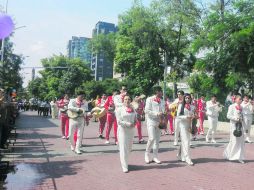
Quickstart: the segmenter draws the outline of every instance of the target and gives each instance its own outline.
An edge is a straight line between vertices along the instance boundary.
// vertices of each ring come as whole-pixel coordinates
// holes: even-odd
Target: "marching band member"
[[[192,119],[195,117],[195,108],[192,104],[191,106],[191,98],[190,94],[185,94],[184,98],[183,103],[178,105],[177,113],[177,117],[179,121],[180,135],[181,139],[181,143],[179,151],[177,155],[178,159],[182,161],[184,161],[189,165],[193,165],[193,162],[191,161],[190,152],[190,136]]]
[[[105,144],[109,144],[109,135],[113,124],[114,126],[114,130],[115,144],[117,144],[117,123],[115,113],[115,107],[114,98],[118,93],[120,91],[116,90],[115,89],[112,95],[113,96],[108,96],[108,97],[104,105],[104,106],[107,111],[107,123],[106,134],[105,138],[106,138]]]
[[[76,152],[77,154],[81,154],[80,149],[82,141],[83,133],[82,135],[84,126],[89,124],[89,121],[86,113],[87,107],[87,105],[83,102],[84,96],[85,93],[83,91],[79,91],[77,92],[77,96],[75,99],[71,99],[68,105],[68,113],[69,111],[75,116],[71,117],[69,114],[70,120],[70,134],[69,134],[71,146],[71,150]],[[75,144],[74,138],[74,134],[77,129],[77,141]]]
[[[241,105],[243,109],[243,118],[244,130],[245,140],[249,143],[253,142],[250,139],[250,134],[251,128],[253,117],[254,108],[253,104],[249,101],[249,97],[248,95],[244,95],[244,98],[242,103],[241,104]]]
[[[159,127],[160,119],[163,115],[163,113],[165,110],[165,104],[163,100],[162,99],[162,89],[160,86],[156,86],[153,88],[154,94],[154,95],[150,97],[147,98],[145,108],[146,118],[147,122],[148,138],[145,154],[145,161],[147,164],[150,163],[150,154],[149,156],[152,146],[153,148],[153,157],[152,161],[153,161],[158,164],[161,164],[161,162],[158,158],[158,154],[160,137],[161,133]]]
[[[103,138],[103,133],[107,119],[107,115],[105,113],[105,115],[99,118],[99,138],[103,139],[104,137]],[[97,100],[99,101],[96,102],[96,106],[100,108],[103,108],[107,99],[107,98],[106,94],[102,94],[101,98]]]
[[[123,106],[117,111],[119,111],[117,119],[118,127],[118,139],[119,143],[120,159],[121,164],[123,171],[123,172],[127,173],[128,171],[128,160],[129,154],[132,148],[133,141],[134,135],[134,130],[136,119],[136,113],[132,106],[131,105],[131,100],[130,96],[126,95],[124,97],[124,101]]]
[[[192,120],[192,140],[196,140],[197,134],[197,130],[198,132],[197,127],[198,112],[197,105],[197,100],[195,98],[193,93],[189,94],[191,95],[191,105],[193,105],[195,109],[195,114],[194,114],[195,116]]]
[[[217,127],[218,120],[219,114],[222,110],[222,105],[221,107],[219,103],[217,103],[217,99],[216,95],[212,95],[211,100],[207,102],[206,107],[207,107],[207,111],[206,114],[208,117],[209,128],[206,137],[206,142],[209,142],[210,133],[212,137],[211,141],[212,143],[216,143],[214,137]]]
[[[205,98],[202,94],[201,96],[197,103],[198,108],[198,112],[199,122],[198,134],[204,135],[204,127],[203,125],[205,117],[206,109],[206,105]]]
[[[169,99],[168,97],[166,104],[168,105],[167,108],[169,108],[168,115],[168,120],[170,132],[171,135],[175,134],[174,133],[174,124],[176,109],[176,107],[173,108],[172,106],[170,109],[170,104],[171,104]]]
[[[69,137],[69,119],[67,114],[67,110],[69,101],[69,97],[66,93],[63,98],[58,102],[58,106],[60,113],[61,124],[62,138],[64,139],[68,139]]]
[[[144,111],[144,104],[141,103],[141,98],[139,96],[135,96],[135,97],[132,103],[132,107],[133,107],[137,115],[136,127],[138,132],[138,135],[139,143],[143,143],[144,141],[144,139],[142,137],[142,123],[141,121],[142,115]]]
[[[178,106],[182,104],[184,96],[184,91],[180,90],[177,93],[178,97],[170,106],[171,110],[173,106],[174,108],[175,113],[177,113],[177,108],[180,107]],[[176,115],[175,120],[175,126],[174,141],[174,146],[177,146],[178,145],[178,141],[180,133],[179,123],[180,121],[178,117]]]
[[[230,119],[230,136],[229,143],[224,151],[224,157],[229,160],[237,160],[241,163],[244,163],[243,158],[244,160],[245,150],[244,135],[237,135],[238,137],[235,136],[237,131],[236,132],[237,126],[238,121],[240,126],[243,123],[242,118],[242,108],[241,104],[242,100],[240,95],[236,95],[235,98],[235,103],[229,106],[227,116],[228,119]],[[242,130],[243,129],[240,129],[240,134]]]

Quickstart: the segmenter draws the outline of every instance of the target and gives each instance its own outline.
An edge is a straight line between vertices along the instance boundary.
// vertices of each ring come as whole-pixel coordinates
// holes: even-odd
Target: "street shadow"
[[[32,113],[32,115],[28,115],[28,113],[24,112],[22,112],[16,121],[16,122],[15,126],[19,129],[26,128],[47,128],[58,127],[58,123],[57,119],[52,119],[48,116],[49,117],[45,117],[36,115],[38,113]]]
[[[208,163],[216,163],[221,162],[222,163],[227,162],[229,161],[223,158],[217,159],[219,158],[195,158],[197,159],[192,159],[192,160],[195,164],[195,165],[199,164]]]
[[[148,170],[155,169],[164,169],[162,170],[166,169],[175,168],[183,167],[186,166],[180,163],[182,162],[162,162],[161,164],[157,164],[153,162],[152,163],[144,165],[129,165],[128,167],[130,171]]]
[[[34,189],[39,187],[43,187],[46,183],[48,189],[52,189],[56,190],[57,188],[55,180],[58,178],[63,178],[61,177],[68,176],[77,175],[77,173],[83,168],[79,166],[86,161],[87,160],[85,160],[76,160],[72,161],[54,161],[39,163],[28,162],[26,163],[20,163],[15,166],[16,169],[7,175],[7,177],[3,185],[3,189]],[[29,177],[26,176],[31,176]]]

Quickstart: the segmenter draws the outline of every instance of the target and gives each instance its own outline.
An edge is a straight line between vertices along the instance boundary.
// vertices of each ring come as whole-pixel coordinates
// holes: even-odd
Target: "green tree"
[[[59,56],[55,56],[48,58],[42,60],[42,64],[45,69],[42,71],[40,71],[41,77],[34,80],[34,81],[30,82],[28,88],[30,92],[35,96],[33,97],[38,97],[41,99],[45,99],[49,100],[53,98],[62,96],[63,94],[67,93],[72,97],[75,93],[76,88],[79,88],[83,83],[92,79],[90,69],[86,65],[86,64],[79,59],[69,59],[62,55]]]
[[[218,89],[217,94],[224,99],[228,92],[235,89],[238,90],[242,87],[251,90],[253,83],[253,75],[252,71],[254,70],[254,48],[254,23],[253,19],[254,15],[254,2],[250,0],[241,0],[229,1],[227,4],[222,0],[213,5],[209,11],[207,16],[204,20],[200,36],[193,44],[193,52],[201,54],[202,56],[196,63],[195,68],[202,73],[206,73],[212,78],[211,85],[217,85]]]
[[[136,86],[134,91],[148,94],[152,86],[158,82],[163,76],[163,67],[161,67],[162,61],[160,43],[161,45],[161,40],[158,34],[158,28],[156,24],[157,21],[150,9],[145,8],[139,1],[136,1],[131,9],[126,12],[119,17],[119,28],[116,40],[116,46],[115,67],[117,72],[125,74],[126,80],[131,81],[136,81]]]
[[[168,77],[168,81],[173,81],[175,89],[176,87],[176,81],[181,79],[192,71],[193,66],[196,60],[190,49],[190,46],[193,40],[196,39],[199,34],[200,20],[202,13],[193,0],[154,0],[152,3],[151,8],[158,19],[157,26],[158,24],[159,33],[162,41],[161,48],[167,52],[167,63],[171,68],[171,73]]]
[[[21,66],[23,62],[23,58],[22,55],[17,55],[13,53],[13,44],[10,40],[9,42],[9,38],[6,38],[5,41],[4,51],[3,62],[1,65],[0,70],[1,70],[0,75],[0,84],[2,88],[7,89],[13,89],[11,88],[18,90],[21,88],[22,88],[22,82],[23,84],[22,78],[19,72],[21,70]],[[0,42],[1,44],[1,40]]]

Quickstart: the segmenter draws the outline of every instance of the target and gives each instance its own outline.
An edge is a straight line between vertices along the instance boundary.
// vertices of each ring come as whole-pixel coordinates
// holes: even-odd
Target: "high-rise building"
[[[107,78],[113,78],[113,61],[111,61],[107,60],[103,52],[97,53],[93,52],[92,54],[91,67],[90,67],[92,71],[94,77],[96,81],[101,80],[103,80]],[[94,37],[100,34],[104,34],[115,33],[117,29],[116,28],[115,24],[104,22],[99,21],[93,30],[93,37]]]
[[[68,57],[71,58],[79,58],[87,62],[89,67],[90,67],[91,59],[91,52],[89,46],[90,38],[82,37],[71,36],[73,37],[71,38],[73,39],[69,40],[68,47]]]

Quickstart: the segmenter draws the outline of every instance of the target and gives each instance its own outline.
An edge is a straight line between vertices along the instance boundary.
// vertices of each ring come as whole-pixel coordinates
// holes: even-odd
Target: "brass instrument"
[[[73,111],[72,111],[68,109],[67,112],[68,117],[72,119],[73,119],[84,116],[85,111],[83,109],[79,109],[81,110],[77,112]]]
[[[172,104],[170,104],[169,106],[170,112],[170,114],[174,119],[177,113],[178,104],[176,103]]]
[[[96,118],[100,118],[102,117],[106,114],[106,110],[103,106],[103,108],[99,107],[95,107],[91,110],[91,114]]]

